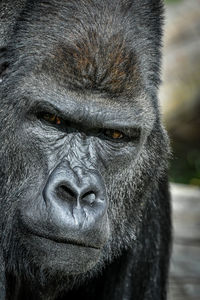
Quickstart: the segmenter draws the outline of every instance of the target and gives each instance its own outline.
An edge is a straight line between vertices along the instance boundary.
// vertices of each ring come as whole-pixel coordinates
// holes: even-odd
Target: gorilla
[[[167,170],[170,153],[167,135],[161,123],[157,94],[160,81],[160,71],[163,13],[163,4],[160,0],[1,0],[0,7],[0,157],[0,300],[69,300],[73,299],[102,300],[165,300],[166,295],[171,229]]]

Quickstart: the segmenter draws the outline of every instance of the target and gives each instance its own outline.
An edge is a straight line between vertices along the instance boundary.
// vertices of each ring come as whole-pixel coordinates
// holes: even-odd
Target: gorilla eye
[[[119,139],[123,139],[125,136],[123,133],[117,130],[110,129],[106,129],[104,132],[104,135],[108,137],[116,140]]]
[[[59,125],[60,125],[62,120],[60,119],[62,118],[60,118],[54,114],[43,112],[39,114],[39,118],[44,120],[52,124]]]

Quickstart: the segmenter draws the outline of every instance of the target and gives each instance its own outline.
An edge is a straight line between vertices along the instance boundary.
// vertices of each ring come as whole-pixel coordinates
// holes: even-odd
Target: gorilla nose
[[[61,184],[56,188],[58,197],[64,201],[69,201],[77,203],[78,202],[82,205],[88,205],[92,206],[98,198],[99,192],[98,192],[101,188],[96,182],[96,186],[93,186],[91,182],[85,183],[80,186],[76,184],[74,184],[70,181]]]
[[[43,192],[43,197],[46,204],[47,213],[50,223],[55,225],[56,227],[74,230],[82,228],[93,229],[102,224],[107,208],[107,199],[105,186],[101,175],[95,170],[79,168],[71,168],[69,163],[66,168],[66,162],[64,167],[63,165],[57,167],[50,175]]]

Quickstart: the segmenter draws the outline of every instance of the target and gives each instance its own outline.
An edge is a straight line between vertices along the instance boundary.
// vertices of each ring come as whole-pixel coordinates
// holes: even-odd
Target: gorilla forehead
[[[135,6],[129,10],[125,9],[130,1],[90,1],[88,6],[88,1],[83,0],[79,1],[67,1],[61,4],[57,1],[52,2],[39,0],[37,4],[26,8],[24,15],[22,12],[18,33],[16,36],[17,49],[23,51],[23,57],[19,52],[21,59],[25,59],[33,63],[35,58],[37,66],[45,70],[60,82],[64,82],[68,87],[75,90],[80,89],[94,90],[106,93],[113,97],[117,97],[121,93],[137,95],[138,89],[142,89],[142,82],[140,66],[144,49],[149,49],[149,55],[152,59],[152,50],[155,46],[151,42],[151,38],[145,36],[151,30],[153,39],[153,34],[156,35],[156,29],[140,23],[145,20],[145,15],[141,15],[140,4]],[[145,7],[147,14],[150,5],[148,2]],[[144,47],[140,48],[142,43],[147,45]],[[34,20],[29,16],[34,14]],[[139,24],[137,18],[141,19]],[[45,25],[48,20],[48,27]],[[22,31],[20,26],[24,26]],[[26,52],[26,59],[24,56]]]
[[[115,97],[124,92],[128,93],[132,92],[136,93],[138,89],[138,82],[140,79],[136,56],[131,49],[128,49],[126,42],[120,34],[113,35],[106,43],[102,36],[93,30],[90,30],[84,34],[84,38],[81,38],[68,45],[68,44],[61,43],[55,46],[52,54],[49,54],[47,58],[43,60],[42,67],[44,70],[50,74],[56,74],[56,79],[64,81],[68,88],[76,90],[79,89],[84,89],[98,91]]]

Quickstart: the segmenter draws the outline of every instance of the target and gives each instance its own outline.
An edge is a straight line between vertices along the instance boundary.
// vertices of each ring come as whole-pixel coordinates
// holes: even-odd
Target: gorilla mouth
[[[102,248],[99,246],[92,245],[88,243],[84,243],[84,242],[71,239],[68,239],[55,237],[44,235],[42,235],[34,233],[35,234],[31,234],[33,235],[43,239],[52,241],[52,242],[60,244],[64,244],[67,245],[67,244],[84,248],[90,248],[94,249],[99,250]]]
[[[103,243],[99,242],[95,243],[87,238],[82,235],[82,239],[79,239],[68,236],[56,236],[55,233],[48,232],[45,230],[41,230],[40,232],[39,228],[31,228],[25,223],[22,229],[23,234],[27,235],[34,238],[34,237],[48,241],[50,241],[55,244],[71,245],[83,248],[88,248],[97,250],[101,250]]]

